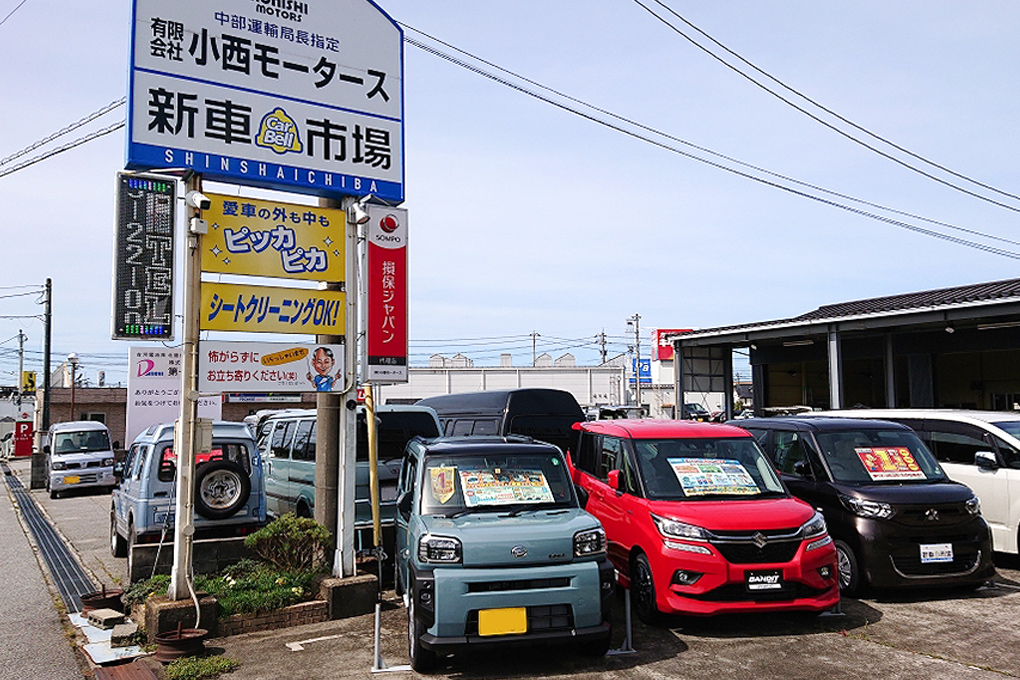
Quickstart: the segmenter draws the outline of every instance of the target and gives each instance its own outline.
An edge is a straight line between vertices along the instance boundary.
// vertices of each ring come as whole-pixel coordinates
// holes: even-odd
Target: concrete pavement
[[[46,571],[21,524],[7,484],[4,482],[0,508],[0,572],[3,576],[3,584],[0,588],[0,607],[4,613],[3,628],[3,640],[0,644],[0,679],[22,680],[28,678],[43,680],[64,680],[83,677],[72,641],[65,633],[57,608],[57,600],[47,582]],[[19,461],[11,463],[18,471],[27,467]]]

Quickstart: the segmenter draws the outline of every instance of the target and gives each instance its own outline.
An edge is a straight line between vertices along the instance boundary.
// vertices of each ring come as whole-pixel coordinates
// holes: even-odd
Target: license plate
[[[780,591],[783,589],[782,570],[769,570],[767,571],[749,571],[745,573],[745,584],[747,592]]]
[[[952,562],[954,558],[952,543],[945,543],[943,544],[920,544],[920,558],[922,564]]]
[[[478,631],[480,636],[488,636],[527,633],[527,612],[525,607],[479,610]]]
[[[382,502],[391,502],[396,500],[397,495],[397,491],[396,486],[380,486],[380,497]]]
[[[80,482],[80,476],[64,476],[63,480],[64,484],[76,484]]]

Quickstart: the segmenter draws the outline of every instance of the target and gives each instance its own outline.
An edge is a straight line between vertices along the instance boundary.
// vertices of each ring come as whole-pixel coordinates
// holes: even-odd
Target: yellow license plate
[[[479,610],[478,631],[480,636],[488,636],[527,633],[527,610],[523,607],[509,608]]]
[[[80,482],[80,476],[65,476],[63,479],[65,484],[76,484]]]

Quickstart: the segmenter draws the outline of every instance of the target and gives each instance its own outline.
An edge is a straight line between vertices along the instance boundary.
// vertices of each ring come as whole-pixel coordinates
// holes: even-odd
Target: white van
[[[810,413],[810,416],[833,415],[848,417],[888,420],[904,424],[914,429],[935,456],[949,477],[970,487],[981,502],[981,513],[991,528],[994,550],[1016,555],[1020,549],[1020,414],[1014,412],[947,409],[855,409],[851,410]]]
[[[46,458],[46,488],[52,498],[57,498],[60,493],[69,489],[91,487],[103,487],[114,488],[117,482],[114,473],[115,456],[107,427],[103,423],[92,421],[73,421],[51,425],[47,438],[48,442],[43,448]]]

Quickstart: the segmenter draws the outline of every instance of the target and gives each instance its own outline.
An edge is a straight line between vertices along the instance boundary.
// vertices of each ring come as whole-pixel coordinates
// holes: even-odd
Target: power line
[[[96,131],[67,144],[13,166],[0,171],[0,178],[1,178],[59,154],[77,147],[118,130],[125,126],[125,122],[122,121],[106,128]]]
[[[1020,212],[1020,208],[1009,205],[967,189],[916,167],[907,162],[879,149],[826,121],[788,99],[732,65],[693,39],[680,29],[647,6],[642,0],[632,0],[657,19],[714,59],[752,83],[813,120],[852,141],[920,175],[975,198],[1015,212]],[[780,85],[829,113],[874,137],[921,160],[961,178],[1009,197],[1020,199],[1020,197],[993,188],[942,167],[904,149],[852,123],[814,102],[795,90],[776,80]],[[653,1],[690,26],[689,22],[659,0]],[[742,58],[737,57],[760,72],[765,73]]]
[[[805,198],[904,229],[975,249],[1013,259],[1020,259],[1019,253],[953,236],[823,198],[725,165],[699,156],[587,113],[509,80],[410,37],[405,34],[405,42],[456,65],[517,91],[608,128],[677,154],[744,178]],[[489,65],[513,77],[585,107],[663,137],[693,147],[694,145],[644,125],[638,124],[537,83],[447,44],[409,26],[400,24],[405,27],[451,48],[481,63]],[[740,164],[772,176],[890,212],[904,214],[881,206],[826,190],[742,163]],[[953,226],[952,228],[995,240],[1006,240],[998,237]],[[733,162],[731,159],[699,147],[700,150]]]
[[[119,100],[114,101],[98,110],[54,133],[9,156],[0,160],[0,165],[4,165],[40,147],[93,121],[112,110],[126,104],[126,97]]]
[[[0,27],[16,12],[28,1],[26,0],[22,0],[14,9],[9,12],[7,16],[5,16],[3,20],[0,20]]]

